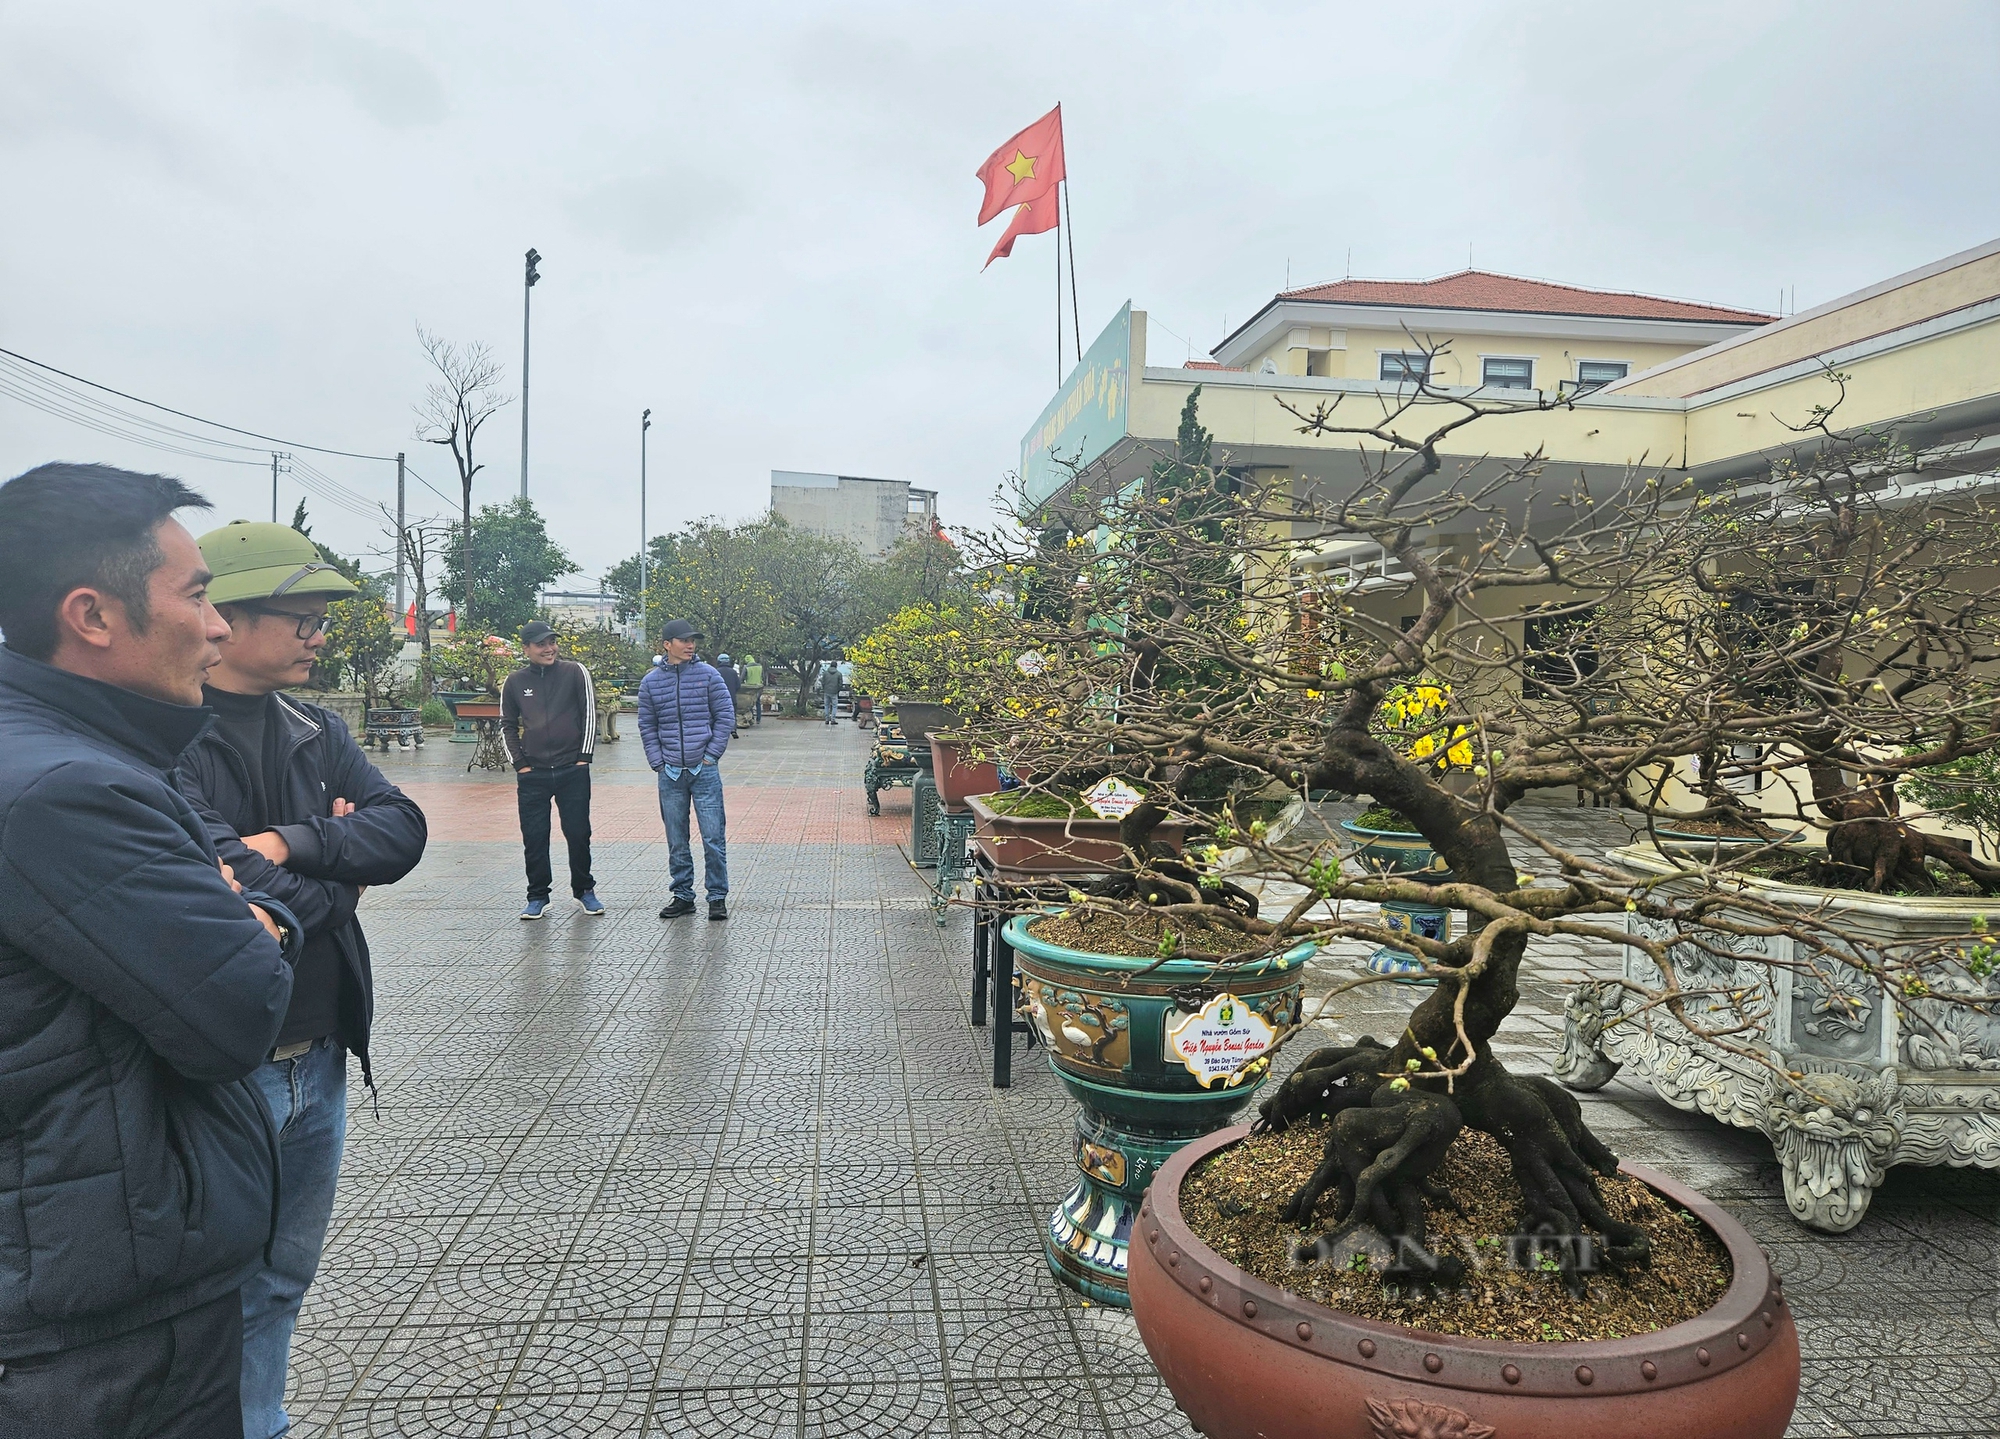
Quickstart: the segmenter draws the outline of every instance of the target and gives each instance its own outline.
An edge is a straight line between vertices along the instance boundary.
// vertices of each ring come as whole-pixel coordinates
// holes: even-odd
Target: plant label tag
[[[1082,796],[1091,811],[1100,819],[1120,819],[1137,807],[1145,798],[1144,794],[1128,784],[1116,778],[1108,778],[1101,781]]]
[[[1266,1053],[1275,1041],[1278,1032],[1256,1011],[1232,994],[1224,993],[1209,1000],[1200,1010],[1175,1023],[1170,1017],[1166,1032],[1166,1057],[1179,1059],[1205,1089],[1213,1086],[1218,1079],[1227,1087],[1233,1087],[1245,1080],[1245,1068]]]
[[[1038,650],[1030,650],[1020,654],[1013,663],[1025,675],[1036,676],[1042,673],[1045,667],[1045,660]]]

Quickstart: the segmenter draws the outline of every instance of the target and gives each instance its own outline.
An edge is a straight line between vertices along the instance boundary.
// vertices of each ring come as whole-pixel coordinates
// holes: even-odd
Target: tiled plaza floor
[[[597,878],[611,914],[593,921],[564,903],[539,925],[515,920],[523,892],[510,776],[462,773],[468,747],[440,743],[380,761],[433,815],[432,850],[417,874],[363,904],[377,969],[379,1116],[357,1087],[333,1234],[295,1345],[292,1406],[301,1436],[1146,1436],[1188,1435],[1124,1313],[1086,1305],[1048,1279],[1039,1250],[1043,1216],[1071,1183],[1070,1105],[1037,1054],[1017,1059],[1013,1090],[988,1088],[988,1034],[968,1024],[969,916],[937,929],[895,841],[907,839],[907,791],[886,794],[882,820],[867,820],[858,783],[866,739],[849,726],[770,722],[745,732],[724,763],[732,821],[730,922],[660,921],[666,859],[636,738],[599,749]],[[2000,1435],[2000,1179],[1962,1172],[1896,1171],[1855,1234],[1811,1236],[1787,1219],[1767,1145],[1674,1109],[1622,1080],[1589,1100],[1588,1118],[1617,1150],[1694,1182],[1746,1221],[1774,1252],[1799,1318],[1807,1370],[1797,1435]],[[1559,1022],[1562,984],[1592,959],[1580,949],[1541,961],[1504,1036],[1517,1068],[1544,1066]],[[1408,997],[1375,991],[1332,1023],[1337,1033],[1395,1033]],[[1345,952],[1319,962],[1329,975],[1353,964]]]

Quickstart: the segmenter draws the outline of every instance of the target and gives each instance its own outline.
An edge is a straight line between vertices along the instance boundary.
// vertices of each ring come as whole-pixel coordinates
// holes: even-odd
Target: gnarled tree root
[[[1545,1078],[1512,1076],[1487,1054],[1471,1068],[1449,1097],[1424,1083],[1397,1091],[1384,1078],[1392,1051],[1366,1036],[1354,1046],[1318,1050],[1260,1106],[1259,1130],[1276,1130],[1310,1117],[1332,1117],[1333,1127],[1320,1165],[1280,1212],[1287,1221],[1307,1225],[1329,1189],[1336,1191],[1336,1226],[1296,1247],[1300,1261],[1330,1258],[1341,1239],[1364,1225],[1374,1227],[1397,1251],[1384,1280],[1410,1286],[1458,1284],[1467,1272],[1462,1260],[1432,1250],[1424,1201],[1459,1207],[1455,1198],[1431,1181],[1447,1150],[1467,1124],[1491,1135],[1507,1150],[1523,1195],[1524,1211],[1513,1250],[1521,1262],[1536,1264],[1552,1256],[1568,1292],[1580,1298],[1597,1251],[1613,1264],[1640,1264],[1651,1258],[1645,1233],[1610,1216],[1597,1187],[1597,1177],[1617,1172],[1617,1158],[1585,1125],[1575,1097]]]

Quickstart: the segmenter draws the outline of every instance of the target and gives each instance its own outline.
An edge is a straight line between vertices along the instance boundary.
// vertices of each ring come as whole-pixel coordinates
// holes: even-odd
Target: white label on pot
[[[1137,807],[1145,798],[1144,794],[1128,784],[1116,778],[1107,778],[1082,795],[1085,801],[1095,815],[1102,819],[1120,819]]]
[[[1037,650],[1029,650],[1016,657],[1015,665],[1024,674],[1034,676],[1041,674],[1045,667],[1045,659]]]
[[[1221,1079],[1228,1088],[1244,1081],[1244,1068],[1269,1050],[1278,1033],[1265,1019],[1237,997],[1224,992],[1208,1001],[1201,1010],[1176,1021],[1170,1013],[1165,1032],[1166,1057],[1179,1059],[1205,1089]]]

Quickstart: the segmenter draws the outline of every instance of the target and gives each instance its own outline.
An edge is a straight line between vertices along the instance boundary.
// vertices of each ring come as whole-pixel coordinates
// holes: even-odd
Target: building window
[[[1421,352],[1383,352],[1380,356],[1379,380],[1386,382],[1405,383],[1422,383],[1428,376],[1429,355]]]
[[[1582,393],[1624,379],[1630,371],[1627,362],[1598,361],[1578,361],[1577,390]]]
[[[1523,696],[1531,698],[1568,699],[1575,703],[1586,699],[1585,685],[1599,666],[1599,656],[1590,627],[1592,611],[1579,612],[1568,606],[1550,605],[1543,612],[1532,611],[1522,620]]]
[[[1533,389],[1533,361],[1528,359],[1487,357],[1482,360],[1482,385],[1488,388],[1511,389]]]

